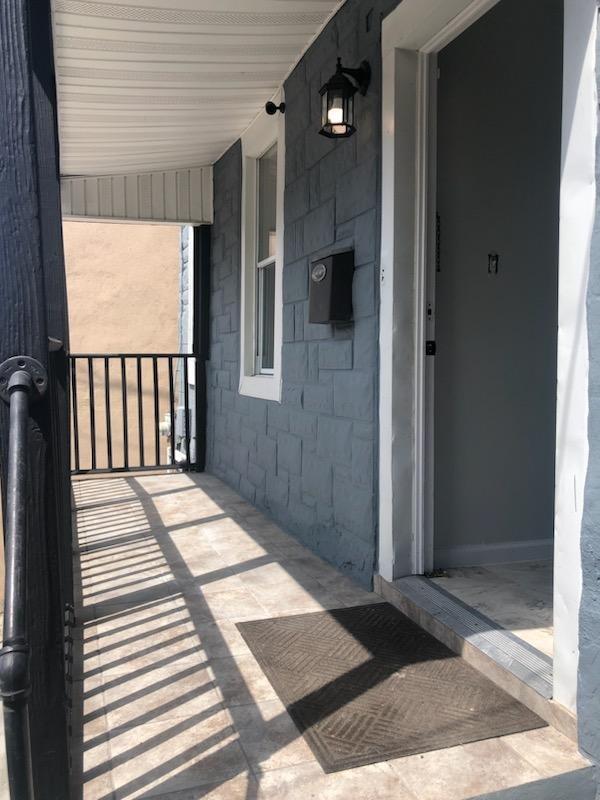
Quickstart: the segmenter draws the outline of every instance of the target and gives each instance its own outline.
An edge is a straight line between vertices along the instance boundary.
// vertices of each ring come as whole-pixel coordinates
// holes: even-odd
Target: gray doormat
[[[390,605],[382,603],[351,608],[239,623],[237,627],[299,729],[326,773],[371,763],[542,727],[547,724]]]

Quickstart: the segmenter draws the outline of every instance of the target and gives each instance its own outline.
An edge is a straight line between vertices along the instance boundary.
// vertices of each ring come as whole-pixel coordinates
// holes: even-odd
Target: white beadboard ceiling
[[[61,154],[61,173],[65,176],[90,176],[180,169],[212,164],[242,133],[279,86],[342,0],[154,0],[149,5],[127,0],[116,3],[99,0],[53,0],[53,11]]]

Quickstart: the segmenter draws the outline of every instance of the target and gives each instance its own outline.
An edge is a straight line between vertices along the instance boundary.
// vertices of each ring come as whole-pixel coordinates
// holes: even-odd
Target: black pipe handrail
[[[0,397],[9,404],[9,434],[7,472],[5,528],[5,587],[3,645],[0,651],[0,694],[2,701],[10,797],[14,800],[33,800],[34,796],[28,705],[30,689],[30,654],[27,619],[27,548],[28,540],[27,517],[29,432],[29,415],[30,403],[44,394],[47,387],[47,373],[40,363],[28,357],[13,357],[0,365]]]

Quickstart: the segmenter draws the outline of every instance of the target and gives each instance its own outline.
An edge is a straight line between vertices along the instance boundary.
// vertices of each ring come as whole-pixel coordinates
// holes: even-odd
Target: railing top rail
[[[69,358],[140,358],[144,357],[151,358],[161,358],[198,357],[198,353],[174,352],[153,352],[131,353],[70,353]]]

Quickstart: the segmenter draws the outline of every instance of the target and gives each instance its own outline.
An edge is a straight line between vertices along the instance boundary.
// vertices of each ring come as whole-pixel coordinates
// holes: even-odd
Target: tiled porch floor
[[[151,797],[176,800],[268,800],[343,799],[364,800],[457,800],[479,796],[585,767],[573,744],[550,728],[325,775],[235,628],[237,621],[380,601],[318,559],[215,477],[172,474],[135,477],[79,480],[74,483],[80,558],[75,577],[79,586],[80,656],[74,664],[74,795],[97,799]]]

